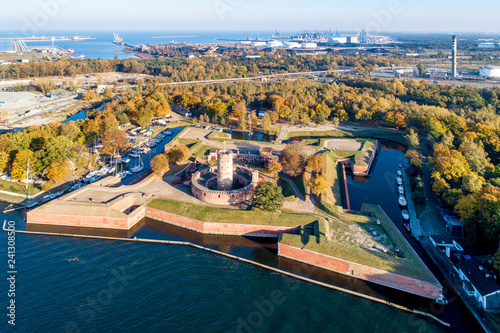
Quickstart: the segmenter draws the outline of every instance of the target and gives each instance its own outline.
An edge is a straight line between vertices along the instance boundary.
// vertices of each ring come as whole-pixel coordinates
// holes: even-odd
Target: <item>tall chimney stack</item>
[[[455,79],[458,76],[457,71],[457,38],[454,34],[454,36],[452,36],[452,75]]]

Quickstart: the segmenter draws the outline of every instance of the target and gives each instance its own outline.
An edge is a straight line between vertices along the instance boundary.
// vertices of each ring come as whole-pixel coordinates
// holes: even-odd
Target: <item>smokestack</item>
[[[452,75],[455,79],[458,76],[457,71],[457,38],[456,36],[452,36]]]

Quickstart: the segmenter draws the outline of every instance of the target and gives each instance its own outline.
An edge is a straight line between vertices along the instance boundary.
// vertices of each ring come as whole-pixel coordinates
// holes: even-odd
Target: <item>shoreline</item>
[[[126,238],[84,235],[66,234],[54,233],[37,231],[11,230],[5,228],[6,221],[5,220],[2,226],[2,230],[6,232],[13,232],[17,233],[39,235],[58,236],[80,238],[95,239],[114,240],[130,242],[137,242],[169,245],[188,246],[197,249],[220,255],[249,264],[298,279],[321,286],[325,288],[336,290],[393,307],[400,310],[412,313],[429,318],[446,327],[452,327],[449,323],[445,322],[429,313],[413,309],[374,297],[366,295],[350,290],[325,283],[289,272],[259,263],[255,261],[246,259],[230,254],[208,248],[189,242],[172,241],[132,238]]]

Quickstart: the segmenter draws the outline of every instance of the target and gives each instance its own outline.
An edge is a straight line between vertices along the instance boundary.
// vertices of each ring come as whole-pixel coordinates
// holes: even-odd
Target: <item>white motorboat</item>
[[[397,183],[400,187],[403,183],[403,179],[401,177],[397,177],[396,180]]]
[[[403,171],[399,170],[398,169],[397,174],[399,177],[402,177],[402,172]]]
[[[399,205],[403,207],[406,207],[407,205],[407,201],[405,197],[404,196],[400,196],[398,200]]]
[[[407,210],[403,210],[402,212],[402,216],[404,220],[409,220],[410,216],[408,211]]]
[[[404,187],[402,186],[398,186],[398,193],[401,195],[405,194],[404,193]]]

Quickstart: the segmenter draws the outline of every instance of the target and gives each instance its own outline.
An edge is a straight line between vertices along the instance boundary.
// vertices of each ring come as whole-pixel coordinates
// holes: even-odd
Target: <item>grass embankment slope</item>
[[[363,205],[362,214],[336,214],[340,218],[329,221],[323,219],[318,225],[319,234],[315,236],[295,235],[286,234],[282,236],[281,242],[288,245],[309,250],[389,272],[419,279],[427,282],[438,283],[434,277],[407,243],[393,224],[378,206],[372,205]],[[374,213],[374,217],[369,217],[370,213]],[[330,230],[330,235],[327,235],[327,230]],[[376,224],[378,219],[381,224]]]
[[[309,214],[301,214],[282,212],[247,211],[219,208],[215,207],[198,205],[166,199],[155,199],[147,206],[149,207],[160,210],[206,222],[223,223],[248,224],[257,225],[275,226],[296,227],[312,223],[318,220],[317,216]]]
[[[294,131],[287,133],[285,139],[305,137],[335,138],[363,138],[386,139],[391,140],[403,144],[408,144],[402,133],[388,130],[384,129],[372,129],[350,130],[336,130],[322,131]]]
[[[30,189],[29,191],[26,187],[26,185],[14,182],[9,182],[4,180],[0,180],[0,190],[17,194],[24,195],[28,195],[29,192],[33,196],[41,191],[37,188],[33,187],[33,185],[29,185]]]

